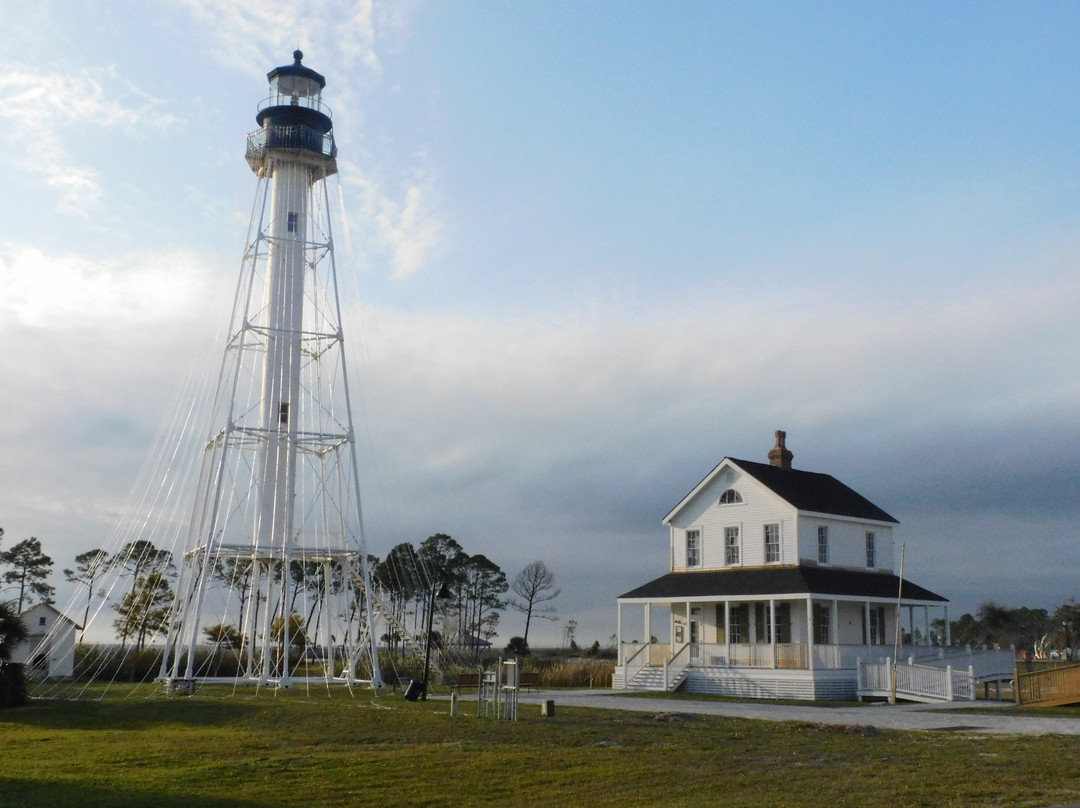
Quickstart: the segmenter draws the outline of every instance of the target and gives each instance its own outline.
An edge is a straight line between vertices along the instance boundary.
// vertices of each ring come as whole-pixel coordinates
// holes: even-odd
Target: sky
[[[1080,371],[1080,96],[1079,5],[1067,2],[559,2],[276,0],[0,1],[6,35],[0,43],[0,407],[0,518],[5,546],[36,535],[60,572],[77,553],[103,545],[153,475],[153,459],[200,414],[189,403],[214,382],[256,186],[243,152],[269,72],[301,47],[305,64],[325,75],[339,153],[337,251],[360,444],[368,547],[373,554],[441,532],[498,563],[510,577],[535,558],[546,562],[560,584],[559,623],[533,624],[531,644],[558,642],[567,619],[578,621],[577,642],[606,644],[616,628],[616,596],[668,571],[668,535],[660,520],[723,456],[762,461],[783,428],[797,468],[833,474],[897,518],[908,578],[951,599],[951,618],[987,602],[1048,609],[1080,595]],[[521,632],[519,616],[505,615],[499,640]]]

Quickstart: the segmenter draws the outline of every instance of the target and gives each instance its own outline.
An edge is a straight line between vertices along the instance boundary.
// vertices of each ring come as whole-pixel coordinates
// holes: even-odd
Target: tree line
[[[552,571],[541,561],[531,562],[511,581],[497,564],[482,554],[470,555],[451,537],[439,532],[415,547],[407,542],[394,546],[384,559],[368,556],[374,592],[390,620],[383,641],[399,651],[408,636],[421,636],[434,603],[441,618],[438,641],[477,652],[497,635],[502,614],[507,608],[525,616],[523,636],[511,639],[516,651],[527,652],[529,632],[534,620],[558,620],[552,601],[560,594]],[[113,625],[122,646],[130,642],[140,651],[150,639],[168,632],[177,570],[171,553],[145,540],[134,540],[113,554],[99,548],[75,555],[73,568],[63,569],[65,580],[78,588],[84,628],[95,598],[112,597]],[[36,602],[54,604],[55,587],[48,582],[55,563],[33,536],[0,553],[1,602],[10,603],[17,615]],[[325,571],[321,564],[292,561],[287,572],[280,565],[272,572],[278,580],[288,575],[287,604],[281,603],[272,631],[283,633],[284,620],[289,619],[289,636],[301,644],[307,636],[316,636],[322,615]],[[253,567],[251,559],[222,558],[209,570],[215,582],[239,593],[239,614],[244,614]],[[202,629],[207,639],[214,644],[241,648],[245,640],[237,626],[224,623]],[[129,582],[114,595],[97,590],[110,572]],[[302,613],[296,612],[300,601],[309,604]],[[329,575],[339,577],[344,573],[338,566]]]
[[[1080,643],[1080,605],[1071,599],[1052,610],[1025,607],[1011,608],[990,600],[980,605],[975,614],[965,613],[958,620],[950,621],[950,640],[957,645],[1013,647],[1020,653],[1033,657],[1040,654],[1064,653],[1068,648],[1070,656]]]

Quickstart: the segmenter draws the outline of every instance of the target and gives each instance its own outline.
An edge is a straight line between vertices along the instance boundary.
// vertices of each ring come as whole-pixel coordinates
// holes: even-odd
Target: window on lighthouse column
[[[297,223],[298,221],[296,212],[288,212],[287,217],[287,232],[296,232],[297,228]]]
[[[285,402],[281,402],[279,405],[279,425],[287,428],[289,419],[289,403]]]

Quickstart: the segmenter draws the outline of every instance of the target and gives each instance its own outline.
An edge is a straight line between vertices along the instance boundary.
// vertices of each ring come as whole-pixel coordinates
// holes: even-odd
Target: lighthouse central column
[[[296,427],[300,414],[297,410],[300,389],[305,247],[312,169],[304,164],[286,160],[274,162],[271,169],[271,211],[265,299],[267,332],[263,370],[260,421],[262,429],[262,444],[255,462],[259,483],[259,514],[257,538],[260,547],[284,550],[292,540],[297,456],[296,449]]]

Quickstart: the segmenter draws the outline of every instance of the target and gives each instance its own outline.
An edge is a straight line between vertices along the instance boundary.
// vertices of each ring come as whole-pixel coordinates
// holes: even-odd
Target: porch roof
[[[900,577],[891,573],[865,572],[827,567],[800,566],[680,572],[669,573],[620,596],[618,600],[683,600],[697,598],[799,595],[832,596],[896,600],[900,584]],[[902,601],[947,603],[948,599],[905,579],[902,590]]]

